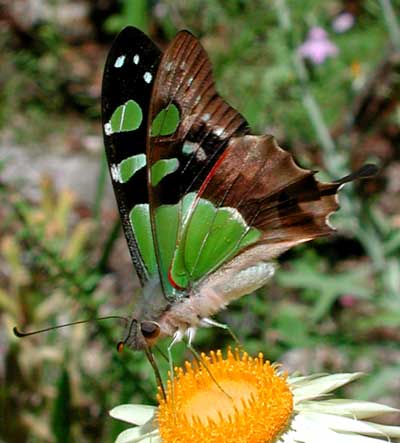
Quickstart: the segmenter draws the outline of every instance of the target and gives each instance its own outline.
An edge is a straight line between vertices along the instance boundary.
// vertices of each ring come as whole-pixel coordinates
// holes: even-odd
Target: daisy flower
[[[118,406],[110,411],[110,416],[138,426],[126,430],[118,436],[116,443],[212,443],[216,442],[233,443],[378,443],[400,439],[400,426],[379,425],[367,419],[397,410],[374,402],[326,398],[328,394],[360,377],[360,373],[345,373],[329,375],[289,376],[283,373],[278,365],[265,361],[261,353],[256,359],[247,354],[228,350],[226,357],[219,351],[201,355],[201,362],[186,363],[184,368],[177,368],[173,381],[168,383],[166,397],[158,396],[159,406],[129,405]]]

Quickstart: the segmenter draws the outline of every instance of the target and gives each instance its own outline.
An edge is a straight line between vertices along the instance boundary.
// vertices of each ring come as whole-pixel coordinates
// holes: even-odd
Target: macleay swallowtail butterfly
[[[293,246],[329,234],[333,231],[327,220],[329,215],[338,209],[337,192],[342,183],[374,174],[374,165],[366,165],[357,172],[332,183],[322,183],[317,180],[314,172],[297,166],[289,153],[280,148],[272,135],[252,135],[245,119],[219,96],[215,88],[210,61],[199,41],[188,31],[180,31],[163,54],[145,34],[133,27],[127,27],[117,37],[109,53],[105,67],[102,94],[102,115],[107,158],[124,231],[131,256],[142,286],[142,290],[122,345],[147,350],[161,337],[172,336],[176,342],[186,335],[190,341],[196,328],[212,324],[211,317],[234,300],[263,286],[274,273],[274,258]]]

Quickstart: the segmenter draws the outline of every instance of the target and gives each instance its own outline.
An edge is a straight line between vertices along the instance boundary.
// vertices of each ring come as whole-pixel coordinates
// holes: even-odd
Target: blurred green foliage
[[[121,8],[120,13],[110,16],[105,23],[105,28],[108,32],[113,33],[117,33],[123,28],[128,25],[137,27],[138,28],[145,32],[148,30],[148,2],[145,0],[135,0],[134,2],[125,0],[120,2],[121,4]]]
[[[80,199],[69,191],[57,190],[49,178],[41,179],[40,198],[33,200],[22,194],[18,177],[11,183],[0,180],[0,269],[1,349],[0,376],[5,388],[0,391],[1,414],[6,426],[0,430],[0,438],[8,443],[112,441],[122,426],[106,418],[109,408],[125,402],[154,403],[156,389],[153,374],[143,354],[128,352],[118,356],[114,348],[124,330],[115,320],[79,325],[20,340],[12,336],[13,325],[28,331],[66,322],[110,314],[130,315],[134,289],[123,286],[124,274],[134,270],[111,257],[119,242],[119,218],[106,216],[102,208],[107,177],[104,159],[96,158],[101,167],[94,202],[82,211]],[[346,32],[335,34],[332,24],[336,15],[353,2],[331,0],[273,1],[168,0],[149,2],[119,1],[119,9],[97,25],[99,34],[114,33],[127,23],[149,30],[162,46],[182,27],[200,37],[213,62],[218,88],[224,97],[245,115],[256,133],[273,132],[296,156],[303,165],[324,170],[325,177],[337,178],[367,160],[380,161],[384,177],[388,164],[398,162],[398,154],[384,154],[378,149],[382,142],[394,146],[400,138],[393,128],[399,127],[399,71],[395,41],[399,0],[391,1],[392,11],[385,9],[386,2],[367,0],[356,2],[354,26]],[[270,360],[301,361],[299,371],[364,370],[374,375],[364,381],[357,395],[363,398],[393,397],[393,382],[400,372],[400,217],[396,187],[374,183],[346,187],[341,194],[341,211],[332,219],[340,234],[296,248],[280,258],[280,268],[273,282],[266,288],[233,304],[217,318],[230,325],[250,353],[263,351]],[[0,75],[0,126],[19,141],[36,142],[61,130],[68,136],[76,119],[94,124],[99,134],[99,96],[72,89],[83,80],[74,69],[59,69],[80,46],[66,41],[56,23],[43,21],[31,30],[29,43],[15,42],[13,32],[1,31],[2,69]],[[339,49],[339,54],[316,66],[298,57],[297,48],[306,39],[311,26],[323,26],[331,40]],[[200,329],[194,343],[199,350],[233,345],[231,337],[219,329]],[[371,86],[385,63],[390,67],[391,79],[377,77],[381,88],[376,92]],[[173,348],[176,363],[189,355],[183,343]],[[110,43],[99,46],[98,70]],[[372,97],[373,108],[362,107],[366,89]],[[168,364],[160,357],[161,372],[166,375]],[[88,74],[87,89],[97,77]],[[3,161],[1,173],[7,170],[7,161]]]

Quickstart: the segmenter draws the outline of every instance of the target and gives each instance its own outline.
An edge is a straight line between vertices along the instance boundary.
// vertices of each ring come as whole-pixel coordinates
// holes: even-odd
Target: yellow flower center
[[[159,394],[158,424],[163,443],[212,443],[216,442],[233,443],[273,443],[285,429],[289,422],[293,409],[293,396],[285,376],[278,374],[275,367],[263,359],[262,353],[256,358],[252,358],[246,353],[228,351],[225,359],[221,352],[211,352],[210,356],[202,355],[200,364],[186,362],[185,369],[177,369],[173,382],[168,382],[166,400]]]

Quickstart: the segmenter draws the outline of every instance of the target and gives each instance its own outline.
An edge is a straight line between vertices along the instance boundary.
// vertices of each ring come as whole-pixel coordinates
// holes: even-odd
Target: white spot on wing
[[[206,153],[202,147],[200,147],[196,150],[195,155],[197,160],[200,161],[204,161],[208,158],[207,157]]]
[[[152,74],[149,72],[145,72],[144,76],[143,77],[145,82],[149,84],[152,80]]]
[[[109,121],[108,123],[104,124],[104,128],[105,134],[109,136],[110,135],[113,133],[111,124]]]
[[[122,55],[118,57],[115,62],[114,65],[115,68],[119,68],[122,67],[125,61],[126,56],[124,55]]]
[[[183,144],[182,152],[187,155],[191,155],[194,154],[197,160],[200,161],[204,161],[207,159],[207,155],[203,148],[201,147],[199,143],[189,141],[185,141],[184,146]]]
[[[138,65],[140,58],[138,54],[135,54],[133,58],[133,63],[137,65]]]
[[[325,222],[328,227],[335,231],[336,231],[336,229],[333,225],[330,220],[330,217],[338,210],[336,209],[327,214],[327,215],[325,218]],[[339,192],[341,189],[345,184],[343,182],[338,188],[337,192],[334,196],[336,204],[339,205]]]
[[[213,131],[215,135],[219,137],[223,135],[224,131],[224,128],[218,126],[216,127],[215,127],[214,131]]]
[[[246,227],[248,226],[242,215],[240,213],[236,208],[228,207],[223,207],[223,209],[220,209],[230,213],[230,218],[234,219],[235,220],[241,224]]]
[[[336,211],[333,211],[327,215],[325,219],[325,222],[328,227],[333,230],[336,231],[336,229],[333,225],[330,220],[330,216]]]
[[[187,155],[193,154],[198,148],[199,146],[199,144],[194,142],[189,141],[185,141],[182,150],[182,152]]]
[[[110,169],[113,180],[119,183],[122,183],[122,180],[120,172],[119,166],[115,164],[112,164]]]
[[[187,82],[188,86],[190,86],[191,85],[193,81],[193,77],[190,77]]]
[[[209,113],[204,113],[206,114],[202,115],[201,120],[204,122],[206,122],[210,120],[211,114]]]

